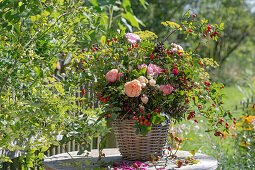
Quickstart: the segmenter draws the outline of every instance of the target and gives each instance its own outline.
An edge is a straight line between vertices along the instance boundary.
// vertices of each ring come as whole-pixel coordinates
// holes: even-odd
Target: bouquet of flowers
[[[137,132],[146,135],[153,124],[166,124],[170,121],[180,121],[184,119],[193,119],[197,122],[196,116],[205,116],[212,127],[207,130],[211,131],[214,130],[216,137],[222,134],[221,129],[229,130],[223,123],[227,118],[231,119],[231,113],[223,111],[221,98],[223,94],[219,91],[224,87],[223,85],[209,82],[209,74],[205,71],[210,67],[216,67],[217,63],[210,58],[201,58],[195,54],[194,50],[186,50],[180,44],[172,43],[168,45],[166,43],[158,41],[157,35],[149,31],[140,31],[133,33],[126,33],[123,31],[107,41],[104,36],[100,39],[102,43],[91,47],[91,55],[89,59],[94,61],[90,70],[94,77],[95,86],[97,98],[101,101],[101,105],[103,109],[102,117],[109,119],[133,119],[136,123]],[[197,36],[206,40],[211,39],[217,40],[219,33],[223,28],[223,25],[209,25],[207,20],[183,22],[180,24],[168,21],[161,23],[171,30],[167,38],[176,31],[181,31],[188,36]]]

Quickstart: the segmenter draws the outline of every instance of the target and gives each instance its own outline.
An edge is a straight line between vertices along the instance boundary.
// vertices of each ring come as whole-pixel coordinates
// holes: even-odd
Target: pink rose
[[[174,89],[170,84],[166,85],[161,85],[160,87],[160,91],[162,91],[164,96],[171,94]]]
[[[158,76],[158,74],[163,72],[163,70],[159,67],[153,64],[149,64],[147,67],[147,74],[150,74],[156,77]]]
[[[147,65],[145,64],[141,64],[143,65],[138,65],[138,68],[139,70],[145,67],[147,70]]]
[[[177,69],[173,69],[172,71],[175,76],[178,74],[178,70]]]
[[[140,37],[137,35],[133,33],[127,33],[125,36],[127,40],[130,44],[136,44],[136,43],[141,41]]]
[[[183,48],[181,46],[174,43],[171,44],[172,48],[172,52],[179,51],[179,50],[183,51]]]
[[[156,85],[156,81],[154,79],[150,79],[149,82],[149,83],[151,86],[155,86]]]
[[[106,81],[110,82],[114,82],[118,80],[119,78],[119,74],[117,69],[113,69],[109,71],[106,75]]]
[[[138,97],[141,93],[142,89],[142,85],[141,85],[140,81],[136,80],[135,80],[125,83],[125,88],[124,90],[127,96],[132,97]]]
[[[147,84],[148,82],[149,81],[145,78],[147,77],[141,76],[137,79],[141,82],[139,83],[143,83]]]

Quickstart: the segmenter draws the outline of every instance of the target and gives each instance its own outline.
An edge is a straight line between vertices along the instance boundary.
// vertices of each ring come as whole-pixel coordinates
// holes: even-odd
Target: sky
[[[246,0],[246,2],[251,6],[251,10],[254,14],[255,12],[255,0]]]

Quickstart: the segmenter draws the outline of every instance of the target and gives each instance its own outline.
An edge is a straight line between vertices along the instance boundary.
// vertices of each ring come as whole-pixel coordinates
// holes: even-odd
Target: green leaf
[[[56,125],[52,124],[51,123],[50,128],[52,131],[55,130],[55,126]]]
[[[34,22],[35,22],[36,18],[36,16],[31,16],[31,21]]]
[[[131,4],[129,0],[123,0],[122,5],[124,8],[126,12],[130,12],[131,6]]]
[[[41,15],[42,17],[46,17],[50,15],[50,11],[49,13],[46,9],[45,11],[43,11]]]
[[[139,24],[135,18],[134,15],[133,15],[129,12],[125,13],[127,14],[122,13],[121,16],[130,22],[132,26],[134,26],[138,28],[139,28]]]
[[[152,112],[152,118],[151,123],[154,124],[158,124],[162,123],[165,119],[164,117],[157,113],[156,112]]]
[[[140,70],[138,74],[140,76],[145,75],[146,71],[146,68],[145,67],[141,69]]]
[[[119,107],[114,107],[113,110],[116,111],[120,111],[123,110]]]
[[[20,35],[20,28],[18,24],[17,23],[14,27],[14,31],[19,35]]]
[[[105,45],[106,41],[106,37],[104,36],[101,37],[101,42],[103,46]]]
[[[44,152],[48,150],[48,147],[42,147],[41,150],[41,152]]]
[[[38,158],[42,160],[44,158],[44,154],[43,153],[39,153],[38,156]]]
[[[147,8],[145,5],[145,1],[144,0],[140,0],[140,2],[143,6],[146,10]]]
[[[90,0],[90,1],[94,6],[98,6],[98,4],[97,0]]]

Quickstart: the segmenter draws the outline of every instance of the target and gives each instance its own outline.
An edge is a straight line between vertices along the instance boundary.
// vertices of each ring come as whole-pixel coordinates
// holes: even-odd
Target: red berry
[[[102,156],[105,157],[105,153],[103,153]]]
[[[236,121],[236,117],[235,117],[232,119]]]
[[[193,14],[193,18],[196,18],[196,16],[197,15]]]
[[[212,27],[212,25],[208,25],[207,28],[207,29],[211,29]]]
[[[228,125],[227,127],[226,125],[226,129],[229,129]]]
[[[200,105],[198,105],[198,109],[201,109],[203,107]]]
[[[133,167],[135,168],[139,168],[138,167],[137,163],[133,163]]]
[[[102,168],[106,168],[106,165],[102,164]]]
[[[136,44],[135,47],[139,47],[139,44]]]
[[[189,103],[189,102],[188,98],[186,101],[185,99],[185,103]]]
[[[182,161],[178,161],[178,165],[177,165],[179,168],[182,167]]]
[[[85,93],[85,90],[83,88],[82,90],[82,95],[86,94]]]
[[[211,105],[215,107],[215,104],[214,103]]]
[[[236,124],[236,121],[233,121],[234,124]]]
[[[63,52],[62,56],[64,57],[65,55]]]
[[[203,37],[206,37],[206,34],[203,34]]]
[[[98,158],[101,159],[101,156],[99,154]]]
[[[152,61],[154,58],[153,54],[150,54],[150,57]]]
[[[195,119],[194,122],[198,123],[197,119]]]
[[[206,35],[208,32],[206,29],[205,31]]]
[[[93,47],[91,47],[91,50],[95,52],[97,50]]]
[[[131,51],[130,47],[129,49],[128,47],[128,51]]]
[[[83,49],[82,48],[82,52],[85,52],[87,50]]]
[[[168,150],[171,151],[172,151],[172,149],[169,145]]]
[[[109,119],[111,116],[111,114],[108,114]]]
[[[193,100],[195,100],[195,97],[192,97]]]
[[[194,31],[190,29],[189,31],[190,33]]]
[[[185,160],[185,164],[189,164],[189,161],[187,160]]]
[[[175,137],[175,140],[178,142],[181,140],[177,137]]]

